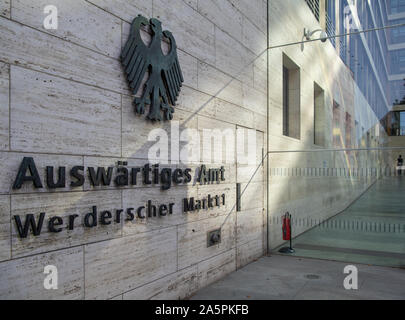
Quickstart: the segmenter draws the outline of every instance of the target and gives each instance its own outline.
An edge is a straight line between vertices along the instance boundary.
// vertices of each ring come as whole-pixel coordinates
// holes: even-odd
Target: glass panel
[[[269,236],[269,241],[272,251],[276,252],[285,245],[282,239],[282,216],[288,211],[292,216],[292,226],[294,255],[298,256],[377,265],[399,267],[405,265],[405,203],[403,195],[405,191],[405,169],[397,166],[399,155],[405,155],[405,149],[364,150],[356,149],[344,151],[323,150],[313,151],[270,152],[269,157]]]
[[[283,237],[283,215],[291,213],[294,255],[298,256],[395,267],[405,267],[405,168],[402,163],[405,152],[405,1],[355,1],[347,0],[314,2],[301,0],[294,2],[294,10],[290,7],[291,1],[278,1],[269,6],[269,48],[267,52],[269,85],[268,90],[269,111],[268,124],[268,247],[270,252],[276,253],[287,244]]]

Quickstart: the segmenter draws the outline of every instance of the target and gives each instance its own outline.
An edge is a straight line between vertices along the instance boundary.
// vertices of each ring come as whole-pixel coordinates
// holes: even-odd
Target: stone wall
[[[241,183],[244,190],[257,167],[240,164],[237,158],[226,166],[226,182],[219,185],[200,185],[174,186],[165,192],[157,185],[118,188],[114,187],[91,187],[87,184],[74,188],[68,186],[57,190],[35,189],[30,183],[17,190],[11,189],[23,157],[33,157],[43,180],[46,166],[66,166],[67,170],[80,164],[85,167],[116,166],[118,161],[128,161],[128,167],[142,166],[148,162],[148,135],[152,129],[163,128],[171,132],[170,122],[153,123],[134,113],[131,95],[119,60],[120,52],[128,37],[130,22],[139,14],[160,19],[164,29],[172,32],[177,42],[179,58],[185,80],[174,115],[174,121],[180,121],[180,129],[228,129],[235,133],[246,128],[256,131],[258,164],[266,150],[267,84],[267,55],[262,53],[267,44],[267,2],[262,0],[145,0],[56,0],[52,2],[58,9],[59,25],[57,30],[45,30],[43,26],[43,9],[47,1],[11,0],[0,2],[0,183],[0,298],[35,299],[176,299],[188,297],[194,292],[266,253],[265,170],[262,165],[242,196],[242,211],[235,213],[235,183]],[[113,226],[102,226],[89,230],[79,226],[73,230],[54,234],[44,231],[37,237],[19,238],[13,216],[31,214],[38,218],[41,212],[64,217],[73,214],[83,215],[91,211],[93,206],[107,210],[145,204],[149,199],[156,203],[177,203],[173,215],[140,222],[122,222]],[[186,215],[181,212],[181,199],[192,196],[201,197],[225,192],[228,200],[225,207]],[[58,268],[59,284],[57,290],[44,290],[44,265],[54,265]],[[222,226],[222,242],[207,249],[207,232]],[[170,165],[197,168],[202,161],[190,161],[187,163]],[[226,86],[218,95],[218,89]]]

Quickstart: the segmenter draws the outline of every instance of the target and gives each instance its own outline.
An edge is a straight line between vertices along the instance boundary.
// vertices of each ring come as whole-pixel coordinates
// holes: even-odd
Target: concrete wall
[[[378,156],[376,152],[362,151],[322,151],[322,149],[338,149],[360,147],[366,147],[364,138],[369,132],[372,142],[370,147],[379,146],[379,122],[354,81],[350,71],[343,63],[330,41],[323,43],[319,41],[300,45],[284,46],[289,43],[294,43],[303,39],[303,27],[313,30],[319,29],[320,25],[304,1],[285,0],[269,2],[269,37],[270,47],[277,46],[269,51],[269,130],[268,134],[269,162],[268,182],[269,190],[268,204],[269,216],[269,248],[273,249],[282,244],[281,218],[288,210],[293,216],[293,220],[299,223],[292,232],[296,236],[328,218],[342,211],[369,187],[377,178],[372,168],[378,167]],[[301,109],[299,114],[301,126],[300,139],[283,136],[283,106],[282,67],[285,56],[299,67],[300,73],[300,103]],[[314,145],[315,128],[314,123],[314,83],[323,90],[324,108],[321,132],[316,132],[318,140],[324,140],[323,146]],[[339,105],[338,114],[341,122],[336,126],[333,122],[333,107],[334,103]],[[347,133],[345,120],[346,114],[350,114],[351,141],[346,137]],[[355,128],[355,121],[365,130],[357,135]],[[320,36],[318,32],[314,37]]]
[[[130,94],[119,59],[120,52],[127,39],[131,20],[139,14],[160,19],[164,29],[172,32],[177,42],[179,58],[185,80],[174,116],[182,129],[191,128],[201,130],[214,128],[229,129],[233,132],[247,128],[256,131],[258,163],[266,146],[267,84],[267,54],[257,57],[266,47],[267,4],[262,0],[155,0],[151,1],[131,0],[56,0],[52,2],[59,9],[59,29],[46,31],[43,27],[43,8],[49,1],[10,0],[0,2],[0,167],[0,298],[35,299],[174,299],[183,298],[264,254],[266,250],[265,179],[264,168],[260,167],[256,176],[243,195],[241,212],[231,211],[235,198],[235,183],[240,182],[245,187],[257,167],[238,164],[238,159],[226,166],[227,182],[218,186],[175,186],[163,192],[159,186],[139,186],[135,188],[93,187],[66,188],[55,191],[45,188],[36,191],[30,184],[17,191],[11,188],[23,157],[34,157],[42,180],[46,166],[112,166],[119,161],[128,161],[128,167],[141,166],[148,162],[148,133],[155,128],[171,130],[170,123],[152,123],[135,114]],[[101,226],[91,231],[78,227],[74,231],[55,234],[44,232],[38,237],[19,238],[12,216],[46,212],[50,215],[86,214],[95,205],[106,210],[144,204],[148,199],[158,203],[175,202],[177,207],[172,217],[153,219],[143,223],[124,223],[107,229]],[[202,196],[226,192],[227,207],[185,216],[180,209],[181,200],[192,195]],[[44,265],[57,265],[59,274],[59,290],[44,290]],[[207,248],[207,231],[220,227],[224,223],[220,245]],[[211,101],[212,96],[234,76],[238,77]],[[200,161],[183,164],[196,168]]]

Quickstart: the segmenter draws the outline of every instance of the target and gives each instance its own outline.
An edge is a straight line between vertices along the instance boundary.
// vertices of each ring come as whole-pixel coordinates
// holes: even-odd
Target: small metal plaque
[[[210,231],[207,234],[207,247],[210,247],[218,244],[221,243],[221,229],[218,229]]]

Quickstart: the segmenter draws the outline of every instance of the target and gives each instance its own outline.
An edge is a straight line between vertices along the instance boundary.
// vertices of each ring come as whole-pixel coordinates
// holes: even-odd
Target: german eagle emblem
[[[146,73],[149,72],[149,77],[143,88],[141,97],[134,100],[135,112],[139,114],[145,114],[146,105],[149,105],[149,112],[147,118],[154,121],[167,120],[173,120],[174,107],[182,85],[184,81],[177,54],[177,49],[175,40],[171,32],[167,31],[162,31],[162,26],[160,21],[153,18],[149,21],[144,17],[140,15],[134,19],[132,23],[129,37],[121,55],[121,59],[129,84],[131,90],[134,95],[138,92]],[[152,33],[152,40],[149,46],[145,45],[140,34],[140,30],[143,25],[145,26],[150,25]],[[161,47],[163,36],[169,40],[170,44],[170,51],[165,56]]]

